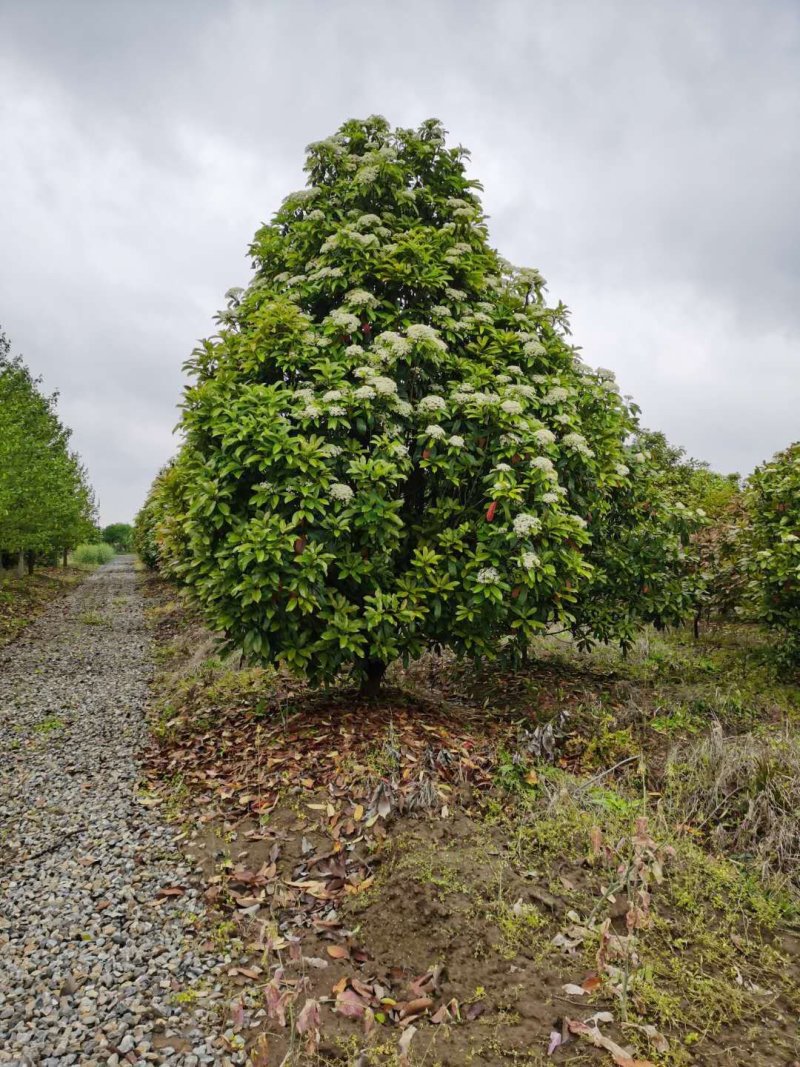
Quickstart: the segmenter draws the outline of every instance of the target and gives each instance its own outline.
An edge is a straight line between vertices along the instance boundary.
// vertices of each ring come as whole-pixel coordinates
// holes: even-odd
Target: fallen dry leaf
[[[617,1067],[656,1067],[651,1061],[638,1060],[631,1057],[627,1051],[612,1039],[603,1035],[596,1025],[589,1025],[578,1020],[571,1020],[567,1019],[568,1031],[585,1038],[596,1047],[602,1048],[611,1053]]]

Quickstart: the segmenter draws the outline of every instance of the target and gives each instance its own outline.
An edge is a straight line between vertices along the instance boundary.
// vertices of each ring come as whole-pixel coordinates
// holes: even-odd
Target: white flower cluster
[[[594,453],[588,444],[584,436],[578,433],[574,432],[565,435],[562,439],[562,444],[574,451],[587,458],[593,457]]]
[[[542,403],[547,404],[556,404],[565,401],[569,398],[569,390],[562,387],[553,387],[542,399]]]
[[[517,365],[509,365],[507,369],[509,372],[517,374],[522,374],[523,372],[521,367]]]
[[[441,349],[446,350],[446,343],[440,338],[436,330],[432,327],[426,324],[411,324],[406,331],[407,337],[414,342],[425,342],[434,344]]]
[[[354,333],[360,328],[360,321],[358,317],[340,308],[331,312],[327,317],[329,322],[334,326],[346,333]]]
[[[366,165],[359,168],[353,180],[355,184],[366,185],[372,184],[378,179],[379,173],[378,167],[373,165]]]
[[[375,338],[373,348],[379,351],[384,350],[388,355],[398,358],[408,354],[411,349],[411,344],[409,340],[392,331],[386,331]]]
[[[500,407],[505,413],[512,415],[517,415],[523,412],[523,405],[517,401],[509,399],[501,402]]]
[[[616,473],[621,477],[627,476],[630,472],[629,467],[624,464],[617,464],[615,468]]]
[[[305,419],[313,419],[318,418],[321,414],[321,409],[316,404],[310,403],[299,412],[299,417]]]
[[[376,297],[365,290],[356,289],[348,292],[344,298],[346,303],[351,306],[358,307],[374,307],[378,302]]]
[[[381,225],[382,220],[377,214],[368,213],[360,216],[356,221],[356,225],[361,228],[366,228]]]
[[[376,395],[376,391],[371,385],[365,384],[354,391],[353,396],[357,399],[373,399]]]
[[[396,413],[402,417],[407,418],[413,414],[413,407],[410,402],[398,398],[395,402],[394,409]]]
[[[449,298],[455,302],[462,302],[466,300],[467,294],[461,290],[453,288],[446,288],[445,293]]]
[[[546,472],[550,472],[554,470],[553,462],[547,457],[539,456],[531,460],[531,466]]]
[[[324,394],[322,399],[328,403],[337,401],[343,399],[343,392],[338,389],[333,389],[328,391]]]
[[[554,492],[546,492],[541,498],[543,503],[549,504],[553,504],[557,503],[559,499],[559,495]]]
[[[354,496],[353,490],[350,486],[343,483],[333,483],[330,488],[330,497],[335,500],[346,502],[349,502]]]
[[[514,531],[517,536],[522,537],[540,532],[542,527],[540,519],[536,516],[526,513],[521,513],[514,518],[512,525]]]
[[[426,413],[446,410],[446,401],[440,396],[431,394],[422,398],[418,404],[418,411]]]
[[[439,424],[431,424],[425,427],[425,433],[430,437],[437,439],[442,439],[446,436],[446,432]]]
[[[456,260],[464,256],[470,254],[472,250],[469,244],[462,242],[455,242],[445,254],[444,259],[450,261]]]
[[[527,570],[535,570],[540,564],[540,558],[535,552],[524,552],[521,558],[523,568]]]
[[[465,441],[463,437],[458,435],[453,435],[448,439],[448,443],[451,447],[458,448],[463,448],[465,444]]]
[[[342,269],[338,267],[323,266],[309,275],[309,280],[319,281],[327,278],[331,278],[335,279],[341,277],[343,273]]]
[[[540,428],[533,433],[534,440],[541,446],[546,446],[555,443],[555,435],[548,428]]]
[[[500,579],[500,575],[497,569],[493,567],[488,567],[480,569],[476,577],[477,582],[484,585],[496,584]]]
[[[369,383],[378,395],[394,395],[397,391],[397,387],[396,383],[393,379],[383,376],[374,376],[369,379]]]
[[[538,357],[546,354],[546,350],[543,344],[536,340],[525,342],[523,349],[524,354],[530,357]]]
[[[509,391],[529,399],[534,399],[537,395],[536,389],[531,385],[523,383],[515,383],[509,386]]]

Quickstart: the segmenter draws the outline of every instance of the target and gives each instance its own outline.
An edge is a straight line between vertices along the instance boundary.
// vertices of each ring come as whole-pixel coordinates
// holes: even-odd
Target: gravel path
[[[243,1064],[242,1054],[227,1054],[220,1038],[227,1012],[217,979],[222,962],[203,953],[196,940],[194,917],[203,913],[202,900],[167,828],[138,798],[136,753],[146,741],[144,709],[151,666],[149,641],[131,559],[123,557],[100,569],[75,591],[52,605],[15,643],[0,650],[0,1063],[25,1065],[108,1064]],[[158,896],[160,889],[178,885],[186,888],[183,896]],[[185,995],[187,990],[201,991],[199,1003]]]

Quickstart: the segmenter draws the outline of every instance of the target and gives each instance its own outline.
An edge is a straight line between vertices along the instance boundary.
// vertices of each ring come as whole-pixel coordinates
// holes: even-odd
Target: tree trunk
[[[63,550],[62,560],[62,564],[65,569],[68,564],[68,549],[65,547]]]
[[[25,571],[25,555],[24,551],[20,551],[18,555],[17,566],[17,574],[20,578],[24,577]]]
[[[34,571],[35,561],[35,553],[32,551],[27,554],[27,572],[29,576],[33,575]]]
[[[388,665],[381,660],[370,659],[364,662],[363,668],[365,673],[360,688],[360,695],[368,700],[373,701],[377,699],[380,693],[383,678]]]

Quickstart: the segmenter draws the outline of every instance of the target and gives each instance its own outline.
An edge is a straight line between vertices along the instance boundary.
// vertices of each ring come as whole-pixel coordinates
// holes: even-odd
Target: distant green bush
[[[131,551],[132,543],[133,528],[130,524],[124,523],[115,523],[107,526],[102,530],[102,540],[110,545],[118,552],[126,553]]]
[[[112,546],[104,542],[92,544],[84,544],[77,546],[71,554],[70,561],[75,564],[82,565],[100,565],[108,562],[115,557],[115,552]]]

